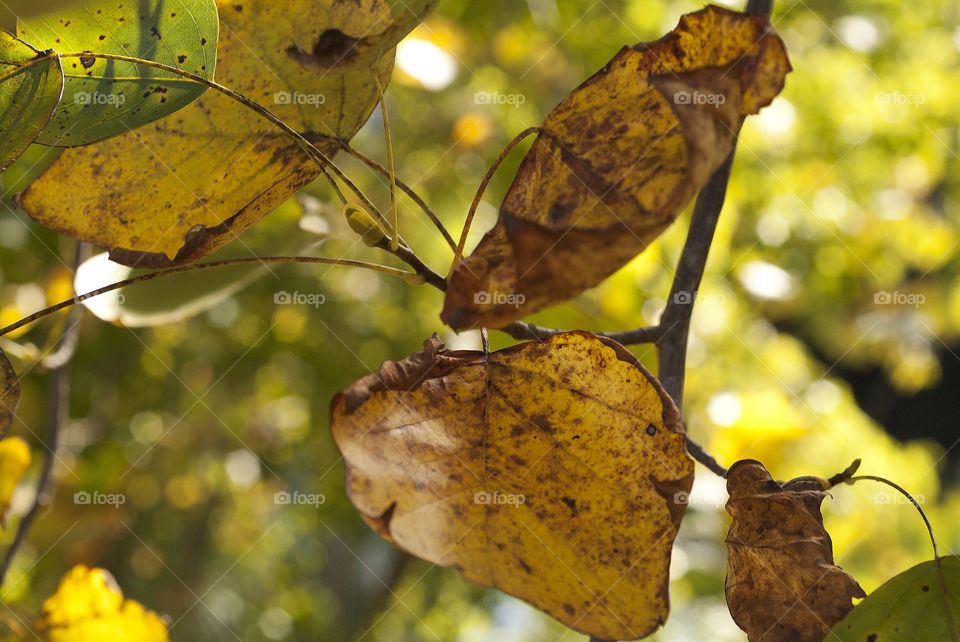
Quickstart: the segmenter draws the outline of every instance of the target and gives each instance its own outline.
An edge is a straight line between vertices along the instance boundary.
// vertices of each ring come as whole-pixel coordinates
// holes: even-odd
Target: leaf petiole
[[[936,560],[939,567],[940,557],[938,546],[932,525],[920,504],[911,494],[898,484],[892,481],[882,477],[870,475],[859,475],[848,479],[844,482],[851,485],[858,481],[868,480],[878,482],[884,484],[893,488],[907,498],[913,505],[919,513],[925,524],[931,540],[935,560]]]
[[[540,132],[540,127],[531,127],[524,130],[508,143],[488,170],[481,182],[468,212],[448,275],[449,276],[458,265],[462,257],[469,232],[476,213],[485,191],[496,172],[512,151],[525,139],[532,134]]]
[[[397,202],[397,192],[395,162],[392,139],[387,106],[385,101],[384,88],[375,70],[371,70],[378,91],[384,130],[389,176],[389,187],[391,203],[392,233],[390,240],[390,252],[396,252],[399,245],[399,216]]]

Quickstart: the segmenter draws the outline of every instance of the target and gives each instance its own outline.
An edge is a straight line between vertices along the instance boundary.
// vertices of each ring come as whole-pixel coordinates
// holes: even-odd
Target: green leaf
[[[62,9],[18,21],[18,36],[38,49],[51,48],[62,54],[92,52],[130,56],[158,62],[211,79],[214,73],[219,23],[214,0],[141,0],[137,2],[116,2],[112,0],[85,0],[78,8]],[[198,98],[207,87],[166,71],[135,63],[89,57],[63,58],[65,80],[63,98],[50,126],[37,140],[42,144],[67,147],[88,144],[128,131],[175,112]]]
[[[0,31],[0,171],[7,169],[26,149],[48,124],[61,97],[63,89],[63,79],[60,60],[55,56],[45,56],[6,31]]]
[[[49,12],[55,8],[76,5],[76,0],[4,0],[0,5],[0,27],[11,32],[15,32],[18,18]]]
[[[832,642],[911,642],[916,640],[945,641],[960,641],[960,556],[941,557],[942,574],[933,560],[922,563],[892,578],[872,593],[832,629],[826,639]]]

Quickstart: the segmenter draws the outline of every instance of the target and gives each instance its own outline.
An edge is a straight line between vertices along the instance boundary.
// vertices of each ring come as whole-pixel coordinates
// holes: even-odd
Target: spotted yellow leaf
[[[356,383],[332,401],[332,433],[346,461],[348,494],[363,518],[384,537],[406,551],[434,563],[455,568],[468,579],[524,599],[574,629],[604,640],[636,639],[651,634],[668,616],[668,571],[671,552],[693,478],[693,460],[686,454],[684,431],[678,411],[655,378],[620,344],[584,332],[560,334],[546,341],[526,343],[494,353],[447,351],[437,336],[426,342],[423,351],[398,362],[386,362],[379,372]]]
[[[470,257],[454,266],[441,319],[456,329],[478,326],[500,327],[544,307],[570,298],[596,285],[640,253],[670,225],[729,154],[743,119],[771,102],[781,89],[790,67],[783,44],[766,19],[712,6],[683,17],[676,29],[657,41],[625,47],[602,69],[576,89],[548,115],[501,206],[499,219]]]
[[[70,236],[109,248],[112,260],[129,265],[154,267],[189,261],[207,255],[234,238],[320,174],[317,167],[289,136],[259,115],[217,91],[209,91],[191,105],[162,120],[91,147],[67,150],[22,196],[22,205],[38,222]],[[217,51],[217,82],[243,94],[273,112],[331,157],[340,149],[340,139],[350,139],[366,121],[379,97],[372,69],[386,85],[393,65],[392,49],[381,57],[370,56],[380,45],[353,54],[353,48],[372,42],[389,42],[398,35],[392,31],[387,41],[373,37],[395,27],[400,34],[414,27],[420,14],[403,12],[387,0],[217,0],[221,28]]]

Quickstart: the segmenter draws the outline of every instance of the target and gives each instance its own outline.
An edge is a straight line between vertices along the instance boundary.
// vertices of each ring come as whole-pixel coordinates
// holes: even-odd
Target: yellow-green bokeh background
[[[330,396],[387,359],[405,356],[436,330],[456,346],[476,347],[476,335],[453,336],[439,325],[440,294],[369,273],[322,267],[280,267],[205,314],[175,325],[133,331],[86,317],[75,362],[71,420],[64,432],[53,508],[40,517],[1,597],[17,615],[36,614],[58,579],[74,562],[102,566],[114,573],[129,596],[174,619],[173,640],[459,640],[583,640],[513,599],[467,585],[455,573],[404,560],[360,522],[343,493],[343,467],[327,429]],[[881,369],[903,396],[934,386],[960,342],[960,271],[957,266],[960,184],[960,5],[948,0],[817,1],[777,2],[773,22],[787,43],[794,69],[778,101],[744,126],[727,200],[693,320],[686,398],[688,431],[726,464],[745,457],[763,460],[777,477],[833,474],[862,457],[862,471],[894,479],[922,498],[945,551],[960,548],[960,497],[942,445],[919,439],[896,441],[862,411],[836,369]],[[427,55],[416,68],[416,48],[407,48],[388,95],[399,174],[422,194],[456,235],[474,191],[489,163],[516,133],[539,122],[561,98],[627,44],[658,38],[698,3],[645,0],[443,0],[436,14],[413,37],[443,49],[456,74],[442,89],[424,87],[439,78],[438,58]],[[681,532],[672,577],[673,614],[657,640],[744,640],[723,604],[725,512],[723,483],[702,470]],[[868,589],[931,555],[927,534],[913,509],[878,485],[837,488],[823,508],[838,562]],[[602,286],[532,319],[550,327],[615,330],[654,322],[662,307],[689,218],[687,213],[661,240]],[[71,242],[37,226],[8,203],[0,213],[0,319],[4,324],[68,294]],[[403,231],[429,264],[445,272],[451,253],[408,200],[401,199]],[[332,231],[323,253],[386,260],[354,242],[323,184],[310,189]],[[46,375],[27,371],[18,433],[30,441],[39,460]],[[520,159],[515,154],[492,182],[470,243],[494,222],[498,203]],[[9,351],[22,372],[55,328],[48,320],[14,338],[23,348]],[[381,122],[377,114],[354,141],[358,149],[384,160]],[[283,488],[325,495],[321,508],[278,506],[272,499]],[[129,500],[120,508],[75,505],[78,490],[123,493]],[[387,203],[385,185],[358,163],[340,159],[361,187]],[[273,305],[277,290],[325,295],[320,307]],[[917,434],[957,434],[955,413],[942,413],[937,431],[918,425]],[[920,305],[878,305],[883,292],[924,296]],[[297,229],[298,204],[290,204],[269,224]],[[22,511],[38,469],[35,465],[17,501]],[[634,351],[653,369],[655,355],[641,346]],[[477,92],[507,97],[484,103]],[[493,332],[496,348],[513,341]]]

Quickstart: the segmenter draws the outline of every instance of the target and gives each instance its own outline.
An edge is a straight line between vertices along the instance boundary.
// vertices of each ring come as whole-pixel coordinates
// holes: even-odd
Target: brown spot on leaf
[[[351,56],[356,54],[352,50],[358,40],[347,35],[338,29],[328,29],[321,34],[315,43],[313,49],[309,52],[305,52],[296,45],[292,45],[287,48],[287,55],[292,59],[305,68],[329,68],[341,64],[348,64],[351,60]]]

